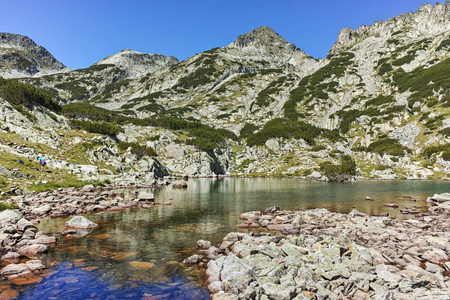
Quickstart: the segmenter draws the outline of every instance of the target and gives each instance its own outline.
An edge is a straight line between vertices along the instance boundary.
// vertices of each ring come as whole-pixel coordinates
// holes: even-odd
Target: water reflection
[[[93,269],[76,262],[64,262],[55,267],[55,274],[44,280],[35,288],[27,291],[21,294],[18,299],[127,299],[210,299],[208,293],[203,289],[195,286],[187,279],[176,276],[172,278],[165,277],[164,281],[142,282],[140,276],[140,272],[136,272],[125,284],[117,279],[115,275],[111,276],[108,274],[100,273],[100,269]]]
[[[370,181],[353,184],[335,184],[289,179],[259,178],[251,179],[239,178],[189,180],[187,189],[174,189],[170,187],[148,191],[155,194],[157,202],[162,203],[171,199],[172,205],[158,205],[149,209],[131,209],[120,212],[106,212],[85,216],[99,224],[99,228],[80,238],[63,238],[56,247],[51,249],[47,257],[48,262],[63,262],[54,268],[58,272],[34,287],[27,287],[22,299],[70,298],[75,299],[124,299],[143,299],[162,295],[166,299],[208,299],[208,294],[204,287],[204,271],[195,267],[186,268],[178,263],[196,251],[196,240],[205,239],[217,244],[227,232],[240,230],[236,227],[240,222],[239,213],[254,210],[261,210],[273,206],[294,210],[317,208],[326,208],[332,211],[347,213],[354,209],[370,214],[388,212],[393,216],[405,217],[399,213],[399,209],[409,206],[418,205],[424,207],[425,203],[419,200],[435,193],[448,192],[449,182],[415,181]],[[39,226],[41,230],[54,232],[64,230],[65,219],[44,219]],[[387,208],[382,205],[393,201],[399,205],[398,209]],[[130,197],[132,191],[123,191],[125,198]],[[415,197],[419,201],[413,202],[403,196]],[[364,201],[366,196],[372,197],[376,201]]]

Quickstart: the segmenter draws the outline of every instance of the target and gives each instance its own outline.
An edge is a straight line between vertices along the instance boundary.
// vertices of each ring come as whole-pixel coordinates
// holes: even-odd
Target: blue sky
[[[325,57],[336,39],[341,28],[348,27],[355,29],[362,25],[370,25],[375,21],[385,20],[403,13],[414,11],[427,1],[409,0],[319,0],[314,1],[292,0],[227,0],[221,1],[207,0],[83,0],[0,0],[1,8],[0,31],[26,35],[45,48],[64,64],[73,69],[85,68],[106,57],[127,48],[142,52],[176,56],[181,61],[195,54],[217,47],[223,47],[234,41],[238,35],[248,32],[263,25],[271,27],[285,39],[315,58]]]

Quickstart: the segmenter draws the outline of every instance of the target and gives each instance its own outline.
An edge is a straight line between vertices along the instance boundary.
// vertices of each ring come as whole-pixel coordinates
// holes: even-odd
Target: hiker
[[[43,172],[44,168],[44,167],[46,164],[45,160],[41,157],[38,157],[38,163],[40,167],[41,170],[39,171]],[[37,167],[36,170],[38,170]]]

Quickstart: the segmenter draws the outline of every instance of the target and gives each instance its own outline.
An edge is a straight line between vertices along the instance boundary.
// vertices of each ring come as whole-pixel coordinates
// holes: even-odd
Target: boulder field
[[[273,207],[263,212],[255,211],[241,214],[240,218],[245,222],[239,227],[260,228],[267,230],[257,233],[230,233],[224,237],[220,245],[212,246],[206,241],[197,241],[204,257],[192,257],[185,260],[186,264],[198,263],[207,265],[208,288],[212,294],[212,299],[355,299],[450,299],[450,194],[429,197],[428,202],[433,204],[428,210],[408,220],[402,220],[370,216],[355,210],[348,214],[332,213],[325,209],[316,209],[305,211],[288,211]]]

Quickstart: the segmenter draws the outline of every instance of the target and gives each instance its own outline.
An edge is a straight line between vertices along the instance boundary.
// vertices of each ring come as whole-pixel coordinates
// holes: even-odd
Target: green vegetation
[[[196,121],[188,121],[183,119],[161,115],[148,118],[140,119],[126,116],[82,102],[83,103],[74,103],[63,107],[63,112],[70,117],[95,120],[101,121],[81,121],[73,120],[72,123],[75,128],[80,128],[93,133],[108,134],[113,135],[123,131],[120,125],[127,124],[133,124],[137,126],[152,126],[175,130],[186,130],[191,138],[187,143],[197,146],[200,150],[207,151],[211,151],[217,147],[218,143],[224,142],[227,138],[236,140],[237,136],[228,130],[220,129],[215,129]]]
[[[279,89],[281,88],[277,87],[281,85],[286,81],[287,77],[283,76],[272,82],[264,89],[259,92],[257,97],[256,100],[256,104],[261,107],[269,105],[273,98],[269,95],[274,94],[281,90]]]
[[[354,160],[350,156],[346,155],[342,155],[340,159],[340,164],[336,165],[330,162],[325,162],[320,164],[320,172],[333,181],[336,181],[336,177],[345,176],[352,176],[357,175],[356,164]]]
[[[383,138],[372,143],[367,147],[367,151],[377,153],[381,155],[387,154],[390,155],[400,156],[404,156],[404,151],[409,152],[409,150],[405,147],[399,144],[398,140],[390,138]]]
[[[0,211],[3,211],[7,209],[17,209],[19,208],[17,204],[16,203],[12,203],[8,204],[3,202],[0,202]]]
[[[387,73],[388,72],[394,71],[393,70],[392,66],[388,63],[385,63],[381,65],[378,70],[378,74],[381,76]]]
[[[445,128],[439,131],[439,133],[446,137],[450,137],[450,127],[446,127],[448,128]]]
[[[76,70],[79,72],[84,72],[89,74],[92,73],[90,72],[101,71],[108,68],[115,68],[115,65],[113,64],[101,64],[97,65],[93,65],[87,68]]]
[[[242,129],[240,131],[240,136],[239,136],[241,139],[246,138],[252,134],[256,131],[259,130],[260,127],[250,123],[246,123]]]
[[[391,63],[395,66],[400,66],[409,63],[414,60],[415,56],[416,55],[408,54],[403,57],[392,62],[394,63]]]
[[[174,89],[178,87],[186,89],[195,88],[198,86],[206,84],[212,82],[211,78],[214,74],[216,70],[214,65],[212,64],[205,67],[201,67],[196,70],[187,76],[185,77],[180,78],[178,82],[175,86],[173,86]]]
[[[437,91],[441,89],[446,90],[450,89],[450,79],[448,75],[450,71],[450,59],[447,59],[427,69],[423,67],[417,67],[414,71],[407,73],[401,69],[396,70],[393,77],[394,81],[397,85],[400,93],[408,91],[417,92],[410,96],[412,97],[418,96],[422,98],[427,98],[433,95],[433,90]]]
[[[349,52],[343,52],[336,56],[332,57],[329,63],[311,75],[304,77],[299,84],[299,86],[291,91],[290,99],[285,104],[283,108],[284,110],[285,117],[296,122],[301,115],[297,110],[297,105],[302,102],[305,104],[315,98],[327,100],[328,98],[328,92],[337,92],[336,87],[338,86],[337,82],[333,81],[326,83],[324,81],[334,78],[340,77],[344,75],[346,70],[351,63],[354,56],[354,54]]]
[[[378,106],[382,105],[386,103],[390,103],[394,102],[394,97],[391,95],[379,95],[379,96],[373,99],[368,101],[365,103],[365,107],[371,106]]]
[[[450,45],[450,39],[445,39],[445,41],[444,39],[436,49],[436,51],[438,51],[445,48],[445,49],[449,50],[448,49]]]
[[[31,85],[22,83],[16,80],[6,79],[0,78],[0,97],[1,97],[10,103],[15,107],[25,107],[30,108],[34,105],[38,104],[56,112],[60,112],[61,108],[58,102],[57,102],[46,92]]]
[[[111,98],[112,96],[113,95],[121,91],[121,89],[128,86],[130,82],[130,80],[128,79],[122,79],[122,80],[106,85],[104,90],[102,94],[102,98],[105,99]]]
[[[309,150],[312,152],[317,152],[323,150],[324,150],[327,148],[323,145],[317,145],[313,147]]]
[[[265,124],[263,128],[259,131],[250,135],[247,139],[247,144],[250,146],[259,145],[263,145],[268,140],[272,138],[280,138],[280,137],[288,139],[290,138],[299,139],[304,139],[308,144],[313,145],[316,137],[317,137],[324,132],[324,130],[312,125],[308,124],[304,122],[296,122],[289,120],[277,118],[270,121]]]
[[[138,111],[143,111],[152,112],[156,113],[161,111],[165,108],[163,106],[156,103],[152,103],[147,105],[139,107],[137,110]]]
[[[442,115],[438,116],[437,116],[434,118],[428,119],[425,124],[426,127],[431,130],[437,130],[437,128],[443,124],[443,121],[445,117]]]
[[[71,95],[70,100],[81,100],[86,99],[89,93],[87,89],[83,86],[81,85],[81,81],[77,80],[73,81],[70,81],[58,84],[55,85],[56,88],[64,90],[69,91]]]
[[[375,117],[373,116],[377,116],[386,115],[385,121],[392,119],[392,114],[400,112],[405,110],[405,107],[401,106],[395,106],[384,109],[381,109],[377,106],[362,110],[345,110],[337,111],[334,115],[341,117],[340,131],[345,135],[350,129],[351,124],[359,117],[365,115]],[[388,103],[392,100],[391,96],[380,96],[376,98],[367,102],[365,106],[373,106],[375,102],[376,104],[384,103]]]
[[[449,161],[450,159],[450,144],[441,144],[443,145],[431,146],[430,146],[426,148],[422,151],[422,156],[426,157],[424,158],[429,158],[434,154],[443,152],[443,156],[442,154],[443,159]]]
[[[55,190],[59,188],[65,188],[70,187],[79,188],[89,184],[93,184],[95,186],[100,186],[104,184],[100,183],[101,182],[82,181],[75,178],[65,178],[67,179],[61,182],[48,182],[44,183],[40,182],[38,183],[34,183],[29,186],[29,189],[38,193],[43,192],[50,190]]]
[[[127,118],[118,114],[117,112],[112,111],[92,105],[87,102],[78,102],[62,106],[62,113],[67,116],[72,118],[83,119],[89,119],[99,121],[103,121],[119,123],[123,123]]]
[[[157,156],[157,154],[155,150],[151,147],[134,142],[135,143],[127,142],[119,142],[117,145],[120,150],[124,151],[131,147],[131,153],[135,154],[137,157],[139,159],[145,156]]]
[[[76,120],[71,120],[70,123],[73,129],[82,129],[88,132],[101,134],[108,135],[116,135],[119,133],[124,131],[122,127],[113,123],[109,122],[101,121]]]

